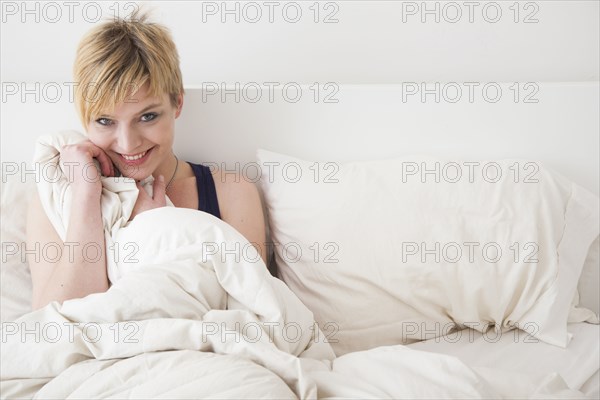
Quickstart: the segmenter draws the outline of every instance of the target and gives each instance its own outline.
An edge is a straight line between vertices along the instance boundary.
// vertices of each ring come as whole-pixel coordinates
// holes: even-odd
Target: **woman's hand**
[[[102,187],[100,178],[102,173],[105,176],[114,176],[114,167],[112,162],[108,156],[104,151],[89,140],[86,140],[75,144],[63,146],[60,153],[60,163],[63,170],[77,193],[86,195],[91,193],[100,195]],[[94,163],[94,159],[98,160],[100,167],[100,172]]]
[[[139,192],[137,200],[129,220],[131,220],[138,214],[148,210],[166,206],[166,191],[164,178],[161,174],[157,179],[154,180],[153,187],[153,196],[151,197],[144,189],[139,182],[136,182]]]

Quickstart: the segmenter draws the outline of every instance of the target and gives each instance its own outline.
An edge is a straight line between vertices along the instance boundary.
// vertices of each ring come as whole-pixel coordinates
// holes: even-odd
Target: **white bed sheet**
[[[514,330],[503,333],[497,337],[493,331],[485,335],[473,330],[468,329],[443,337],[434,338],[409,345],[413,349],[421,350],[455,356],[471,367],[490,367],[525,373],[549,373],[556,372],[560,374],[571,389],[580,390],[590,398],[600,399],[600,345],[600,326],[586,323],[576,323],[568,325],[568,331],[574,336],[566,349],[544,343],[528,336],[524,331]]]

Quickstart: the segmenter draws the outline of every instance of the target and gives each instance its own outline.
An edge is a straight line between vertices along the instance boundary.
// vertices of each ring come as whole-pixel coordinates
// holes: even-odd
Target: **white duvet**
[[[528,375],[492,368],[471,368],[455,357],[415,350],[402,345],[381,347],[337,357],[314,320],[313,315],[283,283],[269,274],[265,265],[244,237],[227,224],[208,214],[188,209],[166,207],[144,212],[128,223],[129,216],[137,195],[135,184],[129,179],[103,178],[103,215],[113,284],[107,292],[67,301],[60,305],[56,302],[2,325],[1,389],[3,398],[301,398],[351,397],[356,398],[583,398],[583,393],[569,388],[558,374]],[[39,182],[38,187],[45,209],[58,233],[63,237],[70,208],[78,205],[71,199],[68,185],[63,180],[59,183]],[[79,133],[65,132],[58,136],[46,137],[35,157],[42,163],[58,163],[58,150],[65,143],[83,139]],[[137,250],[127,261],[114,250],[129,242]]]

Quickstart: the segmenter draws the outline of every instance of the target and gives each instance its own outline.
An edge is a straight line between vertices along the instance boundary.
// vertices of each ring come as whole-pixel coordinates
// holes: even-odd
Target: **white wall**
[[[599,1],[520,1],[516,8],[513,1],[474,1],[472,8],[466,6],[469,2],[460,0],[455,2],[419,1],[321,1],[316,8],[313,1],[274,2],[273,23],[269,23],[269,9],[265,1],[247,2],[228,1],[226,7],[232,10],[238,7],[240,22],[235,23],[235,14],[225,16],[227,22],[221,23],[222,1],[210,2],[189,1],[147,2],[156,20],[170,26],[179,48],[186,85],[199,85],[203,82],[270,81],[309,83],[331,81],[356,84],[397,83],[408,81],[591,81],[599,79]],[[112,16],[116,9],[122,16],[131,11],[134,3],[110,1],[80,2],[68,7],[61,2],[38,2],[4,1],[3,5],[1,49],[2,80],[11,81],[70,81],[75,49],[80,37],[99,19]],[[426,23],[421,22],[422,2],[430,9],[438,8],[439,23],[435,23],[436,14],[426,15]],[[298,23],[285,22],[294,18],[295,3],[300,6],[302,15]],[[258,9],[263,17],[256,23],[249,22]],[[335,23],[322,22],[328,14],[339,21]],[[457,23],[451,23],[458,9],[463,14]],[[494,20],[498,7],[502,13],[498,22],[490,23]],[[315,11],[318,7],[320,23],[314,23]],[[209,13],[215,5],[220,9],[216,14]],[[34,13],[28,15],[23,4]],[[468,21],[471,8],[473,23]],[[517,8],[519,22],[514,22]],[[96,14],[97,6],[101,7],[100,14]],[[526,24],[525,20],[539,20]]]

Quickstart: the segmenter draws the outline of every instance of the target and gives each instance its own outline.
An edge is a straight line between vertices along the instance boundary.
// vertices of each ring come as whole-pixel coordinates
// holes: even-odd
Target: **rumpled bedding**
[[[129,220],[138,192],[133,180],[126,178],[103,178],[102,207],[109,275],[112,285],[106,293],[91,294],[85,298],[53,303],[2,325],[1,389],[3,398],[349,398],[582,398],[584,394],[568,387],[559,375],[520,374],[492,368],[471,368],[455,357],[415,350],[402,345],[386,346],[336,357],[328,341],[336,338],[324,335],[311,313],[283,282],[271,276],[257,252],[242,235],[226,223],[206,213],[169,206],[144,212]],[[85,139],[83,135],[69,131],[39,139],[35,160],[50,167],[56,177],[38,182],[38,189],[45,211],[59,234],[64,240],[70,209],[77,206],[58,162],[62,145]],[[145,189],[150,191],[152,179],[144,181]],[[135,249],[125,255],[124,248]]]

